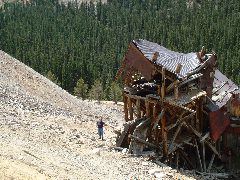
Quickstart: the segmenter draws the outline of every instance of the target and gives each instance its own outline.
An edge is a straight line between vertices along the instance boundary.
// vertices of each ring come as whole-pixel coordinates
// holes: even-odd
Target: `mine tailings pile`
[[[123,96],[124,104],[125,122],[123,131],[119,132],[116,144],[120,147],[128,148],[128,152],[137,155],[141,155],[147,150],[154,151],[157,159],[164,163],[176,168],[195,169],[203,173],[210,172],[213,168],[214,164],[233,170],[239,166],[239,157],[237,157],[240,148],[240,108],[239,87],[224,75],[217,68],[217,56],[215,52],[207,54],[204,47],[198,52],[185,54],[172,51],[155,43],[140,39],[131,42],[123,59],[122,64],[115,78],[122,78],[124,85],[124,91]]]

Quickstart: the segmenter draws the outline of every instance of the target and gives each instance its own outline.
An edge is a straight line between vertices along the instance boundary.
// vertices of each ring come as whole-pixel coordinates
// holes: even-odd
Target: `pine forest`
[[[109,0],[108,3],[85,3],[79,4],[75,2],[62,4],[56,0],[32,0],[31,2],[21,3],[7,3],[2,6],[0,10],[0,49],[8,53],[52,80],[71,93],[86,98],[112,100],[117,98],[121,99],[119,87],[121,83],[113,81],[129,43],[134,39],[146,39],[160,44],[171,50],[187,53],[199,51],[203,45],[210,54],[212,50],[218,54],[218,65],[220,70],[236,83],[240,84],[240,0],[207,0],[197,1],[175,0]],[[88,97],[85,94],[90,93]]]

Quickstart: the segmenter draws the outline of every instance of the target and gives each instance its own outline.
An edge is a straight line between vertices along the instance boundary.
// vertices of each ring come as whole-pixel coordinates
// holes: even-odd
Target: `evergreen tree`
[[[99,103],[101,99],[102,100],[104,96],[103,91],[104,93],[103,88],[101,81],[97,79],[92,86],[89,92],[89,99],[92,100],[94,99],[98,101]]]
[[[57,77],[49,70],[46,75],[46,77],[54,83],[58,85],[60,85],[60,84]]]
[[[115,102],[117,104],[118,101],[122,101],[122,90],[118,84],[114,81],[114,82],[111,83],[110,93],[109,97],[110,95],[111,100]]]
[[[77,82],[76,87],[74,89],[74,95],[78,97],[81,97],[84,101],[87,97],[88,93],[88,83],[87,85],[81,77]]]
[[[239,84],[239,73],[240,65],[239,60],[240,28],[239,24],[240,20],[240,1],[232,0],[230,4],[227,0],[217,1],[196,1],[192,6],[188,6],[184,0],[175,1],[167,0],[163,1],[155,0],[135,0],[131,1],[115,0],[110,0],[104,4],[83,3],[79,5],[75,3],[62,4],[56,0],[47,1],[45,0],[34,0],[24,5],[21,3],[7,3],[0,8],[0,49],[10,54],[24,63],[30,66],[39,73],[44,74],[48,70],[54,73],[63,88],[72,93],[76,84],[81,76],[89,86],[93,85],[95,79],[99,79],[103,84],[105,95],[104,99],[109,99],[109,89],[111,82],[111,78],[115,75],[130,41],[140,38],[149,40],[160,44],[169,49],[180,52],[197,52],[204,45],[209,49],[214,48],[218,56],[219,69],[225,73]]]

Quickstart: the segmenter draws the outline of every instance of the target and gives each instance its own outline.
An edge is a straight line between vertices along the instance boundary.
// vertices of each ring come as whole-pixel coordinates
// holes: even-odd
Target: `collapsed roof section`
[[[133,42],[142,54],[150,61],[154,63],[159,66],[164,67],[169,71],[176,75],[178,78],[182,78],[187,77],[188,74],[192,71],[198,67],[199,67],[204,64],[202,63],[201,63],[196,53],[190,53],[186,54],[172,51],[167,49],[164,47],[159,45],[159,44],[140,39],[141,40],[133,40]],[[182,67],[179,73],[176,73],[176,68],[180,63]],[[153,57],[156,52],[158,54],[155,60]]]
[[[204,48],[199,52],[194,53],[194,52],[186,54],[172,51],[165,48],[166,47],[161,46],[156,43],[150,42],[146,40],[138,39],[140,40],[133,40],[130,44],[127,52],[124,57],[122,65],[117,74],[118,78],[121,74],[126,83],[124,84],[129,84],[131,78],[133,74],[139,73],[148,81],[155,79],[155,77],[161,75],[163,67],[166,70],[165,77],[172,82],[176,80],[182,81],[199,72],[205,67],[211,67],[212,70],[216,65],[216,61],[217,59],[215,53],[211,54],[206,54]],[[203,87],[207,87],[209,82],[207,80],[203,86]]]
[[[240,94],[240,92],[239,87],[235,84],[217,69],[216,69],[214,77],[213,88],[214,88],[212,94],[213,95],[212,98],[213,102],[220,108],[227,104],[227,103],[230,99],[232,96],[232,94]]]

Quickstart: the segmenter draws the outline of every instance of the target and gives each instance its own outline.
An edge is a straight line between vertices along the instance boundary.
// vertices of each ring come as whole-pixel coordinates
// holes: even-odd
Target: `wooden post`
[[[155,52],[152,58],[152,62],[155,63],[156,62],[159,55],[159,53],[157,52]]]
[[[128,103],[129,115],[130,115],[129,120],[133,120],[133,110],[131,98],[132,97],[128,97],[128,101],[127,99]]]
[[[165,109],[163,108],[160,114],[158,115],[156,120],[153,126],[153,129],[156,129],[159,122],[159,119],[160,121],[163,117],[165,113]]]
[[[176,73],[179,74],[183,66],[182,64],[178,63],[175,70]]]
[[[140,99],[137,99],[136,102],[137,114],[137,118],[141,118],[141,110],[140,103]]]
[[[168,154],[167,140],[167,136],[166,125],[166,118],[164,114],[161,120],[161,129],[162,135],[163,149],[163,154],[166,158]]]
[[[148,100],[146,98],[145,103],[146,113],[146,117],[149,118],[150,116],[150,104]]]
[[[179,153],[180,152],[176,151],[176,169],[178,169],[179,163]]]
[[[157,92],[159,96],[160,98],[161,96],[161,86],[159,85],[157,85]]]
[[[165,82],[166,84],[165,79],[165,68],[162,68],[162,81],[161,94],[162,99],[166,98],[165,97]]]
[[[155,148],[158,148],[153,144],[148,142],[136,136],[130,134],[129,137],[130,138],[131,138],[142,143],[147,145],[148,146]]]
[[[209,165],[207,169],[208,172],[210,172],[213,162],[214,162],[215,154],[213,152],[213,154],[210,161]]]
[[[221,159],[221,156],[216,149],[212,144],[213,143],[209,142],[206,138],[205,142],[217,156]],[[200,133],[190,125],[185,123],[183,125],[188,128],[199,138],[201,138],[202,134],[201,136],[201,133]]]
[[[181,149],[179,149],[180,154],[181,152],[181,157],[185,160],[189,168],[194,168],[194,166],[192,162],[189,158],[187,154]]]
[[[176,81],[174,83],[174,98],[177,100],[178,99],[179,95],[178,85]]]
[[[156,104],[154,101],[153,106],[153,118],[155,119],[157,117],[157,113]]]
[[[183,124],[182,122],[181,125],[180,123],[176,131],[175,132],[170,145],[169,146],[169,150],[167,151],[171,152],[172,151],[174,147],[174,143],[180,131]]]
[[[202,99],[206,96],[202,97],[200,97],[200,111],[199,109],[200,113],[200,117],[199,118],[200,122],[200,126],[201,132],[203,131],[204,121],[203,123],[204,119],[203,112],[204,111],[203,107],[204,99]]]
[[[202,119],[203,108],[202,99],[200,98],[201,99],[197,99],[196,104],[196,129],[200,132],[202,132],[201,125],[202,127],[202,123],[203,117]]]
[[[198,146],[197,142],[195,139],[195,144],[198,158],[201,172],[203,172],[202,162],[201,159]]]
[[[206,172],[206,166],[205,153],[205,144],[206,143],[202,142],[202,156],[203,164],[204,172]]]
[[[123,97],[124,101],[124,108],[125,120],[126,122],[129,121],[128,114],[128,104],[127,99],[129,98],[124,95],[124,99]]]
[[[166,88],[166,93],[170,92],[173,88],[174,89],[175,84],[179,84],[179,82],[181,81],[177,80],[173,82]]]

